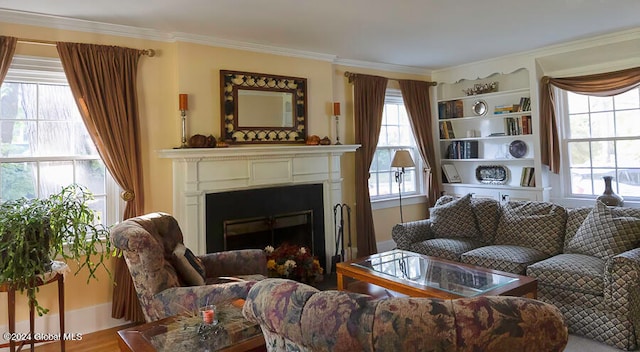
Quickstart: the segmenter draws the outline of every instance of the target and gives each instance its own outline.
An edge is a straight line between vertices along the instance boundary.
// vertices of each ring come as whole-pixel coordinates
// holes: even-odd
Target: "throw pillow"
[[[203,263],[198,257],[194,255],[192,251],[185,247],[184,244],[178,243],[173,252],[173,264],[180,277],[185,284],[192,286],[205,285],[205,269]]]
[[[565,208],[548,202],[524,201],[512,201],[501,205],[502,213],[499,220],[494,243],[498,245],[512,245],[532,248],[543,252],[549,255],[555,255],[561,252],[563,247],[567,214]]]
[[[473,211],[471,203],[471,193],[465,196],[447,203],[433,207],[430,211],[431,229],[437,238],[479,238],[479,231],[476,218]]]
[[[636,247],[640,241],[640,219],[633,217],[614,217],[610,208],[598,200],[595,207],[589,214],[567,245],[567,252],[589,255],[598,257],[605,260],[611,257]]]

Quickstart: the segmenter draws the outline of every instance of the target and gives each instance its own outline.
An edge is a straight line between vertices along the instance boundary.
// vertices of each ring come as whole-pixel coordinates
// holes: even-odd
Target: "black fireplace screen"
[[[207,194],[205,198],[206,204],[206,244],[208,253],[234,249],[254,248],[261,249],[268,245],[276,246],[285,242],[304,245],[311,249],[324,268],[326,263],[323,190],[323,184],[299,185],[242,190]]]

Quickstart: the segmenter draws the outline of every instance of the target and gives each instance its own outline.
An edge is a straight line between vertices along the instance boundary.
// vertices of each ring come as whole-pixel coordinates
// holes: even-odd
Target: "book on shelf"
[[[521,187],[535,187],[535,178],[534,167],[523,167],[522,172],[520,183]]]
[[[447,159],[478,159],[478,141],[454,141],[448,146],[447,153]]]
[[[524,135],[532,133],[531,122],[531,117],[528,115],[524,115],[519,117],[505,117],[505,130],[507,135]]]
[[[448,184],[449,183],[461,183],[462,181],[460,176],[457,170],[453,164],[443,164],[442,166],[443,172],[445,175]]]
[[[464,113],[464,105],[462,100],[452,100],[450,101],[438,102],[438,113],[439,119],[443,119],[456,118],[463,117]]]
[[[440,127],[440,138],[443,139],[451,139],[455,138],[455,135],[452,124],[450,121],[443,121],[439,123]]]
[[[528,97],[521,97],[520,100],[519,105],[519,109],[516,111],[522,112],[526,111],[530,111],[530,98]]]

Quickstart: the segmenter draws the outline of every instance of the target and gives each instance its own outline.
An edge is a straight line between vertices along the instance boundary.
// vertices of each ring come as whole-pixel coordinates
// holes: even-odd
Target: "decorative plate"
[[[509,153],[515,158],[521,158],[525,156],[527,152],[527,145],[524,141],[520,140],[515,140],[509,144]]]
[[[509,177],[509,172],[506,166],[498,165],[487,165],[485,166],[478,166],[475,171],[476,179],[480,182],[486,184],[507,184]]]
[[[472,106],[472,110],[475,115],[481,116],[486,114],[488,109],[487,108],[487,103],[483,100],[478,100],[474,102]]]

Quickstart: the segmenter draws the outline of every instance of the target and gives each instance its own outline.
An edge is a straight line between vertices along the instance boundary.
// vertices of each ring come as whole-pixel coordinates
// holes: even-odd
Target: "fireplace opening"
[[[206,248],[208,253],[234,249],[263,249],[268,245],[277,246],[285,242],[294,245],[302,245],[311,249],[314,255],[318,257],[322,266],[326,268],[324,201],[324,191],[323,184],[303,184],[286,186],[239,190],[206,194],[205,203]]]
[[[310,249],[312,254],[316,256],[313,240],[313,212],[310,210],[286,214],[278,214],[273,216],[231,220],[227,220],[223,222],[224,234],[224,250],[247,249],[256,248],[256,246],[263,248],[270,245],[275,248],[285,243],[300,245]]]

